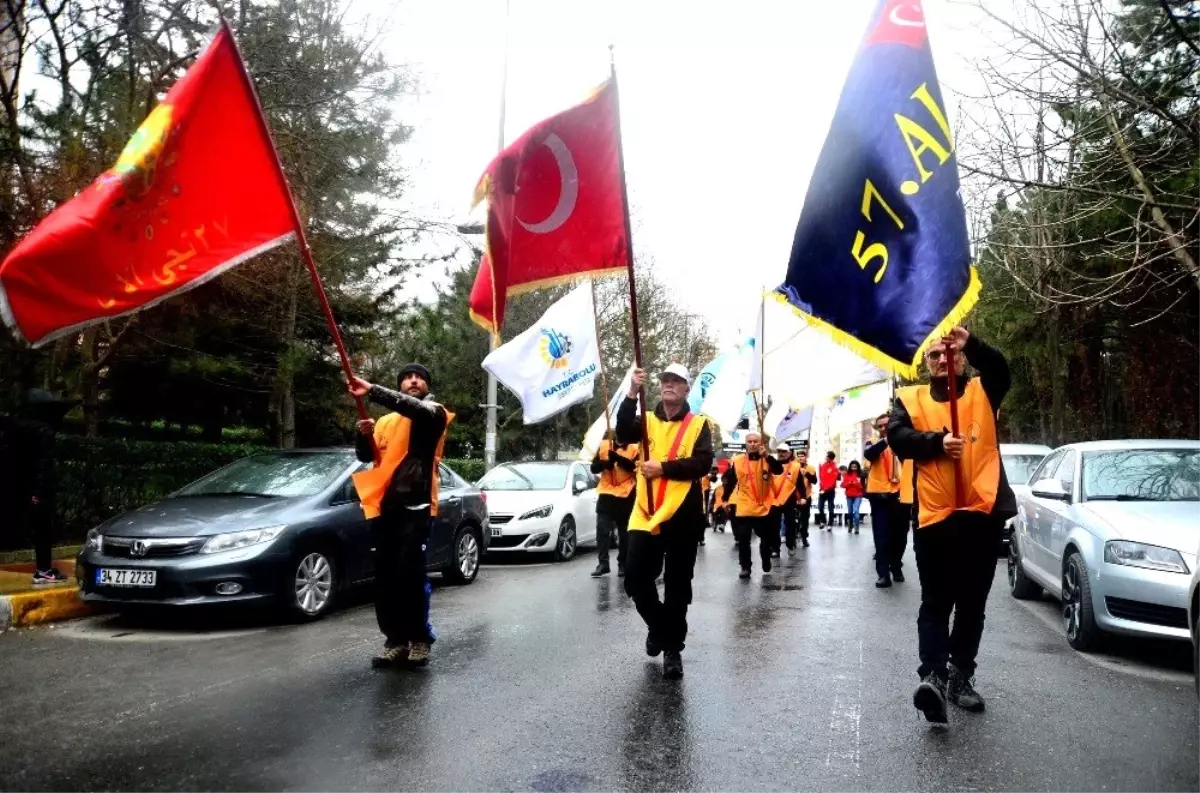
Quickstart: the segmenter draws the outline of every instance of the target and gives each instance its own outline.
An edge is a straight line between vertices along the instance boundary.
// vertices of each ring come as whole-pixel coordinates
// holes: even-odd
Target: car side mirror
[[[1036,497],[1052,500],[1064,501],[1065,502],[1070,500],[1070,496],[1064,489],[1060,480],[1054,479],[1044,479],[1037,482],[1032,485],[1031,490],[1032,495]]]
[[[584,492],[589,488],[587,482],[577,480],[573,484],[573,491],[576,496]]]

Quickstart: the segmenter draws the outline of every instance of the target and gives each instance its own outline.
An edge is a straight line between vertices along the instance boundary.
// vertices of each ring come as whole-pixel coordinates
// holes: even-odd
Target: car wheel
[[[478,574],[481,556],[481,542],[476,529],[469,525],[463,525],[457,530],[452,547],[452,556],[451,561],[445,571],[448,578],[456,584],[468,584],[474,581]]]
[[[1010,592],[1014,598],[1021,600],[1035,599],[1041,596],[1043,589],[1026,576],[1023,569],[1016,541],[1009,544],[1007,569]]]
[[[577,535],[575,523],[572,517],[569,515],[564,517],[558,532],[558,539],[554,554],[555,561],[562,562],[568,561],[574,557],[577,549]]]
[[[1062,587],[1062,606],[1063,620],[1069,644],[1075,649],[1085,653],[1098,648],[1100,641],[1100,632],[1095,622],[1090,586],[1085,565],[1079,551],[1074,551],[1069,556],[1063,572]]]
[[[312,621],[320,618],[328,612],[336,596],[338,583],[337,567],[331,555],[323,549],[305,548],[294,557],[286,595],[289,611],[299,621]]]

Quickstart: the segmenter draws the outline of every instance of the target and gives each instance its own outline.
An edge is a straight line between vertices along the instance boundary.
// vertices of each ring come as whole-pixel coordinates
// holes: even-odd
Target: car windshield
[[[1082,457],[1082,495],[1085,500],[1124,500],[1179,501],[1200,500],[1200,449],[1134,449],[1117,451],[1085,452]]]
[[[569,468],[567,464],[547,463],[521,463],[517,464],[503,464],[489,471],[478,483],[478,487],[483,491],[522,490],[559,490],[564,489]]]
[[[243,459],[204,477],[179,491],[176,496],[251,495],[269,497],[291,497],[316,495],[332,484],[337,477],[345,472],[352,459],[350,452],[281,452],[257,455]]]
[[[1002,456],[1002,461],[1008,482],[1012,484],[1027,484],[1039,464],[1045,459],[1045,455],[1039,454],[1006,454]]]

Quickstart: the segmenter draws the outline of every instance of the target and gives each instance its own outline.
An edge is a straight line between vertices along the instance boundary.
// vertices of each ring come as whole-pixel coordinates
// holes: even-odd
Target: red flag
[[[191,67],[141,125],[113,166],[73,199],[57,208],[24,238],[0,264],[0,316],[19,335],[36,346],[94,323],[133,312],[203,283],[239,263],[286,241],[295,233],[287,189],[276,168],[272,146],[259,119],[257,104],[230,33],[223,28]]]
[[[582,103],[535,125],[491,162],[476,188],[476,201],[488,198],[487,249],[469,298],[472,318],[486,329],[498,330],[503,321],[506,296],[591,275],[627,269],[628,261],[624,204],[619,167],[616,92],[610,80]]]

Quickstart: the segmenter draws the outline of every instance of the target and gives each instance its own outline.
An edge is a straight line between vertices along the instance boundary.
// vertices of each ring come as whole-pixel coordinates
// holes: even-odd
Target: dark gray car
[[[345,588],[369,581],[373,575],[371,532],[358,501],[350,476],[365,467],[350,449],[283,450],[248,457],[226,466],[158,502],[115,517],[90,532],[78,559],[77,574],[84,600],[115,605],[185,605],[278,602],[302,619],[315,619],[326,613]],[[478,489],[441,464],[439,506],[427,552],[428,569],[462,584],[474,581],[488,543],[486,502]]]

